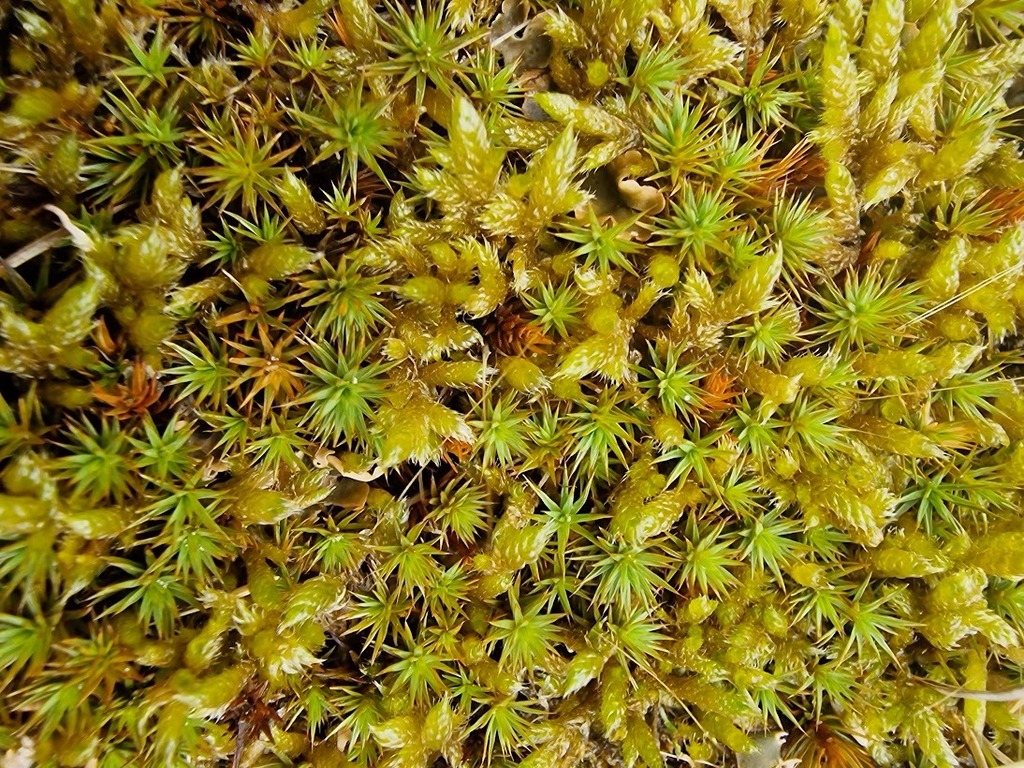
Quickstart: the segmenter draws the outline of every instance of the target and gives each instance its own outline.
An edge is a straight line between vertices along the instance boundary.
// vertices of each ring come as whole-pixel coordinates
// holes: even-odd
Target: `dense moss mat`
[[[1024,58],[1021,0],[512,0],[418,5],[330,0],[294,5],[238,0],[21,0],[0,5],[0,236],[4,258],[0,299],[0,749],[43,766],[528,766],[821,765],[995,765],[1023,758],[1024,707],[1011,691],[1024,673],[1024,399],[1018,327],[1024,317],[1024,179],[1012,85]]]

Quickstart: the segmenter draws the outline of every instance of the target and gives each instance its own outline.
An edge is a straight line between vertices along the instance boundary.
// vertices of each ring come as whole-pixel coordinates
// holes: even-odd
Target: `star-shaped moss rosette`
[[[0,6],[0,242],[0,698],[0,753],[41,766],[408,768],[724,765],[998,765],[1024,759],[1019,688],[1024,668],[1024,409],[1020,331],[1024,315],[1024,173],[1016,114],[1024,16],[1014,0],[701,2],[694,0],[381,1],[56,0]]]

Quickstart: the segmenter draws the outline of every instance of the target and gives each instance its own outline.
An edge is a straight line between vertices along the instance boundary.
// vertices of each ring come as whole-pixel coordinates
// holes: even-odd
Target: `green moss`
[[[1024,759],[1019,702],[962,697],[963,689],[1011,689],[1024,676],[1024,401],[1019,331],[1024,317],[1024,169],[1015,114],[1024,17],[1015,2],[870,0],[547,0],[297,3],[55,0],[0,7],[0,171],[0,668],[0,749],[33,754],[39,766],[286,766],[382,768],[724,765],[989,765]]]

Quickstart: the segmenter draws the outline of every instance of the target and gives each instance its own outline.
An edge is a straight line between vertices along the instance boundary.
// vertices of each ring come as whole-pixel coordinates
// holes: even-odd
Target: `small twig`
[[[524,21],[518,24],[498,37],[491,40],[490,45],[495,48],[505,42],[505,40],[517,34],[525,29],[533,20],[532,18]]]
[[[913,680],[942,692],[954,698],[966,699],[989,702],[1009,702],[1024,700],[1024,684],[996,691],[991,691],[961,688],[915,676],[911,676]]]
[[[1014,761],[987,738],[985,742],[989,750],[996,759],[999,765],[1005,768],[1024,768],[1024,761]]]
[[[15,270],[19,267],[52,248],[66,236],[63,230],[55,230],[22,247],[6,258],[0,256],[0,266],[4,276],[21,296],[27,300],[34,294],[26,280]]]
[[[944,310],[977,291],[1007,276],[1012,272],[1020,268],[1021,264],[1014,264],[1006,268],[970,287],[960,292],[900,326],[896,329],[900,331],[912,325],[925,320],[935,314]]]
[[[51,232],[22,247],[6,258],[6,266],[12,269],[19,267],[54,247],[67,236],[63,228]]]

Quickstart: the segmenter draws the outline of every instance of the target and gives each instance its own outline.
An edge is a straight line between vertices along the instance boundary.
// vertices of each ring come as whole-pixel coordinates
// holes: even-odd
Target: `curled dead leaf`
[[[647,215],[656,215],[665,209],[667,202],[665,196],[656,185],[643,183],[636,179],[648,177],[654,170],[651,159],[636,150],[629,150],[618,157],[609,166],[615,177],[620,196],[627,206],[633,210]]]
[[[490,39],[491,47],[498,52],[505,64],[515,63],[518,71],[547,68],[552,50],[552,43],[545,33],[545,14],[541,13],[531,18],[527,18],[527,4],[521,0],[504,0],[501,11],[492,25]]]
[[[641,223],[644,218],[656,215],[665,209],[668,201],[658,185],[643,182],[655,169],[648,158],[634,149],[622,153],[606,165],[592,172],[586,182],[586,188],[590,196],[589,200],[574,211],[576,219],[586,219],[593,213],[599,222],[610,222],[620,223],[628,219],[635,220],[628,232],[629,239],[644,242],[651,236],[651,230]]]
[[[665,197],[657,187],[642,184],[633,179],[623,179],[618,182],[619,191],[623,199],[630,208],[641,213],[655,215],[664,210],[666,203]]]
[[[375,466],[366,467],[357,465],[351,460],[352,454],[346,454],[344,458],[350,459],[348,461],[326,448],[321,448],[313,458],[314,467],[321,468],[330,467],[339,473],[344,478],[365,483],[370,482],[384,475],[384,470]]]

